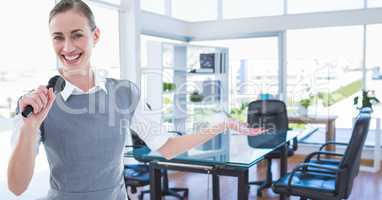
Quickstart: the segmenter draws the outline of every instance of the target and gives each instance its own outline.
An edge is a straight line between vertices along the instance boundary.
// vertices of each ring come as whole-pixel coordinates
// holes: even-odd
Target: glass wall
[[[92,66],[101,72],[102,70],[102,74],[108,77],[119,78],[120,76],[120,66],[119,43],[119,17],[118,10],[114,9],[109,9],[105,7],[97,6],[99,5],[89,2],[88,3],[94,13],[97,25],[101,32],[101,36],[99,41],[93,50],[92,61]]]
[[[352,119],[356,114],[356,109],[353,105],[353,98],[359,94],[362,87],[363,28],[362,26],[350,26],[346,27],[321,28],[301,30],[292,30],[287,32],[287,101],[289,109],[289,113],[299,113],[304,102],[309,102],[308,111],[310,115],[337,115],[336,125],[337,131],[347,130],[352,127]],[[323,141],[323,133],[318,140]],[[341,134],[336,135],[341,137]]]
[[[302,0],[269,0],[265,1],[261,0],[222,0],[222,14],[224,19],[232,19],[254,17],[273,16],[277,15],[305,13],[319,12],[336,11],[356,9],[360,9],[364,8],[365,0],[308,0],[310,1]],[[191,22],[196,21],[217,20],[218,10],[218,0],[195,0],[191,1],[185,0],[171,0],[171,16],[175,18]],[[165,13],[165,0],[141,0],[141,8],[144,10],[164,15]],[[382,0],[368,0],[367,5],[369,8],[382,6]],[[284,12],[285,6],[287,10]]]
[[[360,9],[364,7],[364,0],[334,0],[336,1],[330,0],[308,0],[310,1],[304,0],[288,0],[288,9],[287,13],[289,14],[302,13],[317,12],[330,11],[343,10],[356,9]]]
[[[191,0],[193,1],[187,0],[172,0],[172,6],[171,4],[172,10],[172,16],[178,19],[194,22],[192,21],[199,21],[216,20],[217,18],[217,0]]]
[[[50,10],[54,5],[54,0],[40,0],[38,1],[2,1],[0,8],[0,23],[1,27],[0,48],[0,89],[1,93],[0,98],[0,150],[1,154],[0,159],[0,199],[15,199],[14,195],[7,189],[7,178],[6,171],[11,151],[11,130],[12,126],[9,118],[14,112],[18,98],[30,90],[47,83],[49,79],[56,71],[56,60],[52,46],[48,28],[48,15]],[[48,173],[49,167],[47,164],[45,154],[41,148],[41,155],[37,157],[34,176],[32,181],[27,190],[19,199],[37,199],[48,190],[48,184],[43,184],[49,182],[48,176],[41,177],[41,173]],[[38,190],[37,186],[43,189]]]
[[[1,57],[0,64],[0,86],[2,94],[0,97],[0,116],[9,117],[16,107],[16,102],[21,95],[41,84],[46,84],[49,78],[56,68],[56,61],[51,42],[48,26],[48,16],[50,9],[54,6],[54,1],[50,0],[42,0],[38,2],[30,1],[4,1],[0,7],[0,21],[2,32],[0,39],[0,53]]]
[[[372,8],[373,7],[382,7],[382,0],[367,0],[367,3],[368,7]]]
[[[165,9],[164,0],[141,0],[140,3],[141,7],[143,10],[155,13],[164,15],[165,13]]]
[[[254,17],[265,16],[282,15],[284,11],[284,0],[265,0],[267,1],[261,0],[223,0],[223,18],[228,19],[239,18]]]
[[[368,25],[367,28],[366,56],[366,90],[370,90],[369,95],[378,97],[381,102],[382,100],[382,59],[380,55],[382,51],[382,42],[381,38],[382,32],[382,24],[378,24],[376,25]],[[374,109],[377,113],[382,113],[381,104],[375,106]]]

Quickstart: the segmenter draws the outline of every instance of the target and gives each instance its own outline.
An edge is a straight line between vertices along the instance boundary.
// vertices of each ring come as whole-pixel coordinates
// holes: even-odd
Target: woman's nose
[[[70,40],[65,40],[64,49],[63,50],[67,52],[70,52],[74,50],[75,48],[73,42]]]

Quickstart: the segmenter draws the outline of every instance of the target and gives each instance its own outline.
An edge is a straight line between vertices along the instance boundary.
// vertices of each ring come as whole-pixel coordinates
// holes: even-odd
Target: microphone
[[[61,76],[57,75],[53,77],[49,80],[47,87],[49,90],[49,88],[53,88],[53,92],[56,94],[60,92],[64,89],[66,84],[64,79]],[[27,105],[22,112],[22,116],[25,118],[27,118],[32,115],[33,111],[33,107],[31,105]]]

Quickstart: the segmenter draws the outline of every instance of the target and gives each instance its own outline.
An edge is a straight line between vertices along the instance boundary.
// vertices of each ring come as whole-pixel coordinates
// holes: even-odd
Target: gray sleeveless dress
[[[122,155],[126,134],[128,131],[130,121],[139,100],[139,92],[136,86],[128,81],[119,81],[112,79],[107,79],[106,84],[107,94],[102,89],[92,94],[76,95],[71,96],[64,102],[61,95],[57,95],[56,100],[41,127],[42,141],[45,148],[50,168],[50,190],[48,191],[47,200],[126,200],[127,196],[123,179],[123,166]]]

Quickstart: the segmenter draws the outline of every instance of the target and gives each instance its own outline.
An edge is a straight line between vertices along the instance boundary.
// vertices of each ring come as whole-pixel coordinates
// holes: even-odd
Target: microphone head
[[[57,75],[53,77],[49,80],[47,88],[53,88],[53,91],[56,93],[60,92],[64,89],[66,84],[64,79],[61,76]]]

